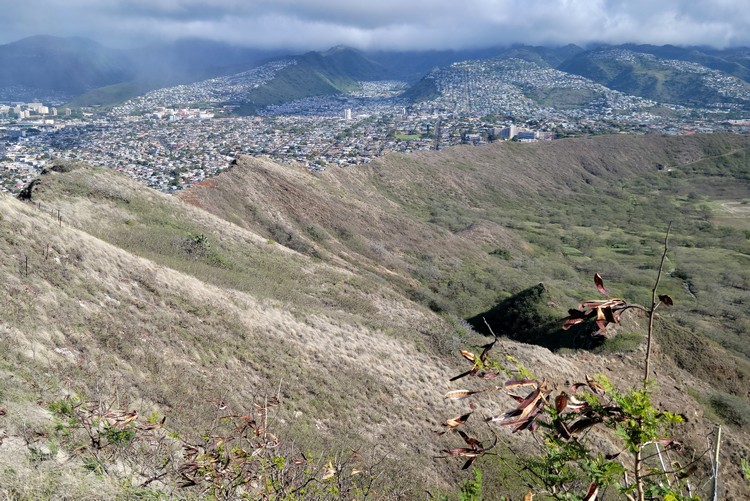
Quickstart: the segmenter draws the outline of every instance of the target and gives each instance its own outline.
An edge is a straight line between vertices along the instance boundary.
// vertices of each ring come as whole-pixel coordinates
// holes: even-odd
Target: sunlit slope
[[[47,404],[70,392],[114,402],[147,415],[156,410],[167,417],[170,428],[187,435],[207,429],[217,413],[215,401],[222,401],[243,413],[256,396],[280,391],[287,432],[314,450],[331,450],[344,443],[385,454],[394,447],[416,467],[430,462],[415,451],[432,445],[429,430],[443,388],[424,381],[446,381],[452,371],[434,354],[432,337],[443,334],[447,327],[429,312],[367,278],[309,259],[111,172],[82,167],[72,172],[45,174],[30,204],[2,196],[0,230],[4,303],[1,313],[4,383],[2,395],[8,434],[15,437],[29,416],[39,416],[33,425],[42,434],[53,420],[43,417]],[[405,432],[414,438],[406,445],[396,438]],[[431,469],[413,478],[428,482]],[[23,462],[24,448],[18,446],[16,460]],[[194,237],[205,234],[207,247]]]

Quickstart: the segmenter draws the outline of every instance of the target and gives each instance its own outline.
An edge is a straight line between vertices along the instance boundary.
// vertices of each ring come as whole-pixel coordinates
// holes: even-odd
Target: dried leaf
[[[673,302],[672,298],[668,295],[660,295],[658,296],[660,301],[667,306],[673,306]]]
[[[585,318],[565,318],[564,321],[562,328],[563,330],[567,330],[574,325],[576,325],[584,322]]]
[[[464,470],[468,469],[476,458],[477,457],[472,457],[466,461],[462,467],[462,470]]]
[[[587,310],[591,309],[607,307],[607,306],[615,308],[616,307],[623,307],[627,305],[627,304],[624,300],[616,298],[611,298],[604,300],[592,300],[584,301],[579,304],[579,308],[583,310]]]
[[[452,382],[462,378],[473,374],[474,372],[475,374],[476,369],[472,369],[470,370],[465,372],[451,378],[450,381]]]
[[[438,433],[438,435],[442,435],[464,424],[468,419],[472,413],[471,412],[454,418],[447,419],[444,424],[448,428]]]
[[[512,433],[516,433],[520,431],[525,431],[523,430],[529,429],[532,431],[536,431],[536,423],[534,419],[528,419],[527,421],[521,424],[512,430]]]
[[[457,400],[466,398],[478,392],[466,390],[453,390],[445,394],[444,398],[453,400]]]
[[[583,418],[573,423],[567,428],[571,435],[572,435],[591,427],[601,422],[601,418],[595,417],[593,418]]]
[[[476,457],[482,452],[475,449],[469,448],[456,448],[452,449],[446,449],[442,451],[450,457]]]
[[[604,295],[608,297],[610,295],[609,294],[605,288],[603,283],[603,279],[599,273],[595,273],[594,280],[597,290]]]
[[[568,400],[567,393],[563,392],[555,398],[555,408],[558,414],[563,412],[566,409]]]
[[[582,383],[578,382],[580,383],[575,383],[570,386],[570,392],[572,393],[576,393],[580,388],[589,386],[585,383]],[[581,402],[573,395],[571,395],[570,398],[572,402]]]
[[[571,434],[564,422],[558,418],[554,420],[554,424],[559,436],[565,440],[569,440],[571,438]]]
[[[528,395],[525,399],[521,401],[518,407],[519,410],[525,410],[529,406],[536,403],[540,399],[542,395],[541,394],[540,389],[537,388]]]
[[[484,363],[486,360],[489,353],[493,347],[497,340],[497,338],[490,343],[483,346],[483,350],[480,356],[480,361]]]
[[[588,375],[586,375],[586,382],[589,387],[595,394],[602,395],[606,393],[606,392],[605,388]]]
[[[326,467],[322,476],[322,480],[326,480],[330,479],[334,477],[336,472],[335,468],[333,466],[331,461],[330,460],[326,466]]]
[[[583,499],[583,501],[595,501],[598,494],[598,485],[595,483],[591,483],[588,489],[586,494]]]
[[[539,387],[539,381],[532,379],[517,379],[515,380],[509,380],[504,383],[503,387],[506,389],[510,389],[518,387],[527,386],[533,386],[537,388]]]
[[[573,397],[569,397],[566,409],[572,412],[581,413],[590,410],[588,403],[581,401],[573,402]]]
[[[137,413],[134,411],[129,412],[131,413],[126,414],[123,420],[119,425],[119,426],[124,427],[133,422],[138,418]]]
[[[458,429],[458,434],[461,436],[468,446],[474,450],[479,450],[483,449],[482,443],[478,440],[468,435],[464,432]]]
[[[475,362],[476,358],[476,356],[471,352],[464,350],[460,350],[461,355],[468,360],[472,362]]]
[[[511,426],[519,424],[530,424],[543,409],[544,401],[539,398],[534,405],[530,405],[521,410],[520,408],[505,414],[505,418],[500,424],[504,426]]]
[[[604,315],[605,320],[610,323],[618,323],[618,318],[614,315],[612,307],[609,306],[601,309]]]
[[[534,494],[531,491],[524,495],[523,501],[533,501]]]
[[[606,320],[602,320],[597,320],[596,323],[598,327],[599,331],[599,332],[604,333],[606,332],[606,327],[607,323]]]

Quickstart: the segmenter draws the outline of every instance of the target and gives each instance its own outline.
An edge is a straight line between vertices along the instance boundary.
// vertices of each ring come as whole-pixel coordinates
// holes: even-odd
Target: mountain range
[[[438,68],[444,68],[461,61],[525,60],[545,69],[553,69],[585,78],[615,91],[659,102],[692,107],[734,106],[747,111],[750,92],[750,50],[742,48],[721,50],[693,47],[634,45],[580,47],[573,45],[558,47],[519,46],[458,51],[394,52],[364,52],[344,47],[298,55],[234,47],[226,44],[196,40],[187,40],[135,50],[113,50],[86,39],[39,36],[0,46],[0,88],[7,97],[13,89],[20,98],[54,92],[77,105],[101,105],[114,104],[154,89],[240,73],[267,63],[292,62],[271,81],[246,96],[249,112],[270,104],[278,104],[305,97],[347,92],[362,80],[402,80],[415,87],[404,94],[412,100],[435,95],[422,79]]]

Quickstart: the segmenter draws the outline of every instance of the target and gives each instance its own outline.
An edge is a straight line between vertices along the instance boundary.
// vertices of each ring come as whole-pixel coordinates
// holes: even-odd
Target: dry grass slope
[[[290,433],[324,445],[349,441],[353,446],[379,449],[425,464],[414,450],[431,447],[428,430],[442,392],[430,382],[446,380],[451,371],[425,349],[417,328],[437,323],[429,314],[405,303],[374,294],[371,303],[395,316],[413,321],[410,332],[396,339],[358,315],[326,314],[311,308],[292,311],[284,305],[237,290],[212,286],[190,275],[133,255],[56,220],[36,207],[3,197],[0,231],[4,303],[1,317],[4,380],[0,395],[8,411],[3,427],[10,436],[43,436],[51,424],[42,411],[46,404],[71,392],[107,400],[117,398],[120,408],[136,408],[144,415],[156,410],[169,418],[170,428],[187,435],[209,427],[216,412],[211,401],[224,400],[239,411],[257,395],[280,386]],[[19,446],[3,455],[7,464],[28,465],[28,451]],[[26,477],[5,471],[2,486],[23,486]],[[403,436],[417,437],[413,443],[401,443]]]
[[[129,491],[112,477],[88,474],[74,452],[56,448],[48,404],[71,393],[115,403],[120,408],[165,415],[170,429],[186,437],[211,427],[219,399],[241,414],[257,395],[281,390],[283,434],[309,449],[325,452],[347,447],[373,451],[390,457],[388,478],[409,484],[415,497],[423,487],[451,490],[464,478],[454,464],[432,460],[444,444],[433,436],[441,421],[466,407],[442,400],[445,392],[456,387],[447,381],[462,370],[461,359],[445,350],[481,344],[484,340],[459,328],[449,315],[439,316],[407,297],[420,278],[440,271],[433,263],[468,269],[477,280],[496,257],[488,253],[500,245],[518,262],[536,247],[511,227],[486,219],[454,231],[439,223],[425,197],[486,211],[487,202],[517,204],[526,194],[582,190],[587,185],[607,190],[622,178],[655,169],[655,163],[691,162],[706,156],[711,148],[747,148],[747,138],[719,137],[678,141],[671,138],[604,138],[579,140],[573,148],[558,144],[506,145],[385,159],[365,168],[327,171],[322,177],[259,159],[243,159],[237,168],[180,196],[192,204],[148,190],[112,172],[87,167],[43,176],[30,204],[0,196],[0,272],[4,301],[0,309],[0,404],[6,411],[0,426],[0,495],[17,498],[115,498]],[[641,352],[598,355],[581,351],[556,354],[537,346],[502,341],[502,348],[538,374],[560,385],[600,371],[624,387],[640,375]],[[671,410],[688,415],[688,444],[699,451],[712,424],[689,392],[710,393],[710,385],[675,366],[663,352],[656,351],[659,383],[656,400]],[[731,459],[723,464],[727,487],[740,498],[749,493],[739,473],[739,458],[750,455],[746,434],[729,429]],[[504,284],[530,285],[528,268],[508,266]],[[478,411],[493,416],[508,403],[497,401]],[[502,432],[500,436],[519,447],[530,445]],[[642,320],[634,316],[627,328],[642,331]],[[486,481],[501,493],[514,487]]]

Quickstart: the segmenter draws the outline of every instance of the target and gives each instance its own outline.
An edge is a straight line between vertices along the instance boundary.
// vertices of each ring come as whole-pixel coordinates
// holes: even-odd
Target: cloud
[[[196,37],[266,48],[322,49],[339,44],[382,49],[454,49],[519,43],[534,44],[555,44],[599,42],[618,43],[628,42],[660,44],[729,46],[750,45],[750,13],[745,0],[627,0],[462,0],[369,0],[363,1],[341,0],[28,0],[4,7],[5,24],[1,41],[6,42],[36,34],[89,36],[106,45],[143,45],[149,41]]]

